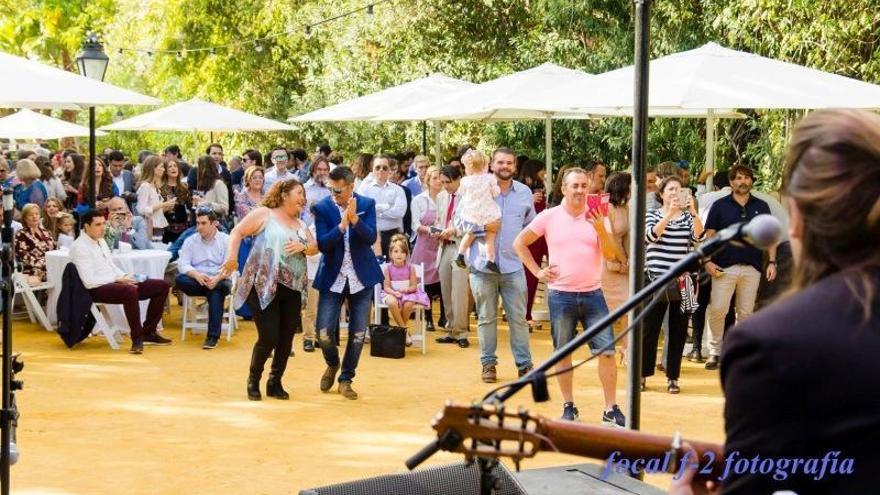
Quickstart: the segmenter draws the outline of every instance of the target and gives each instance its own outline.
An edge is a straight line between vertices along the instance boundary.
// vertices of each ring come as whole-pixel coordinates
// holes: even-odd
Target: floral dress
[[[306,228],[302,224],[296,231],[281,224],[270,214],[263,231],[257,235],[243,270],[234,299],[234,305],[237,310],[244,305],[252,289],[256,291],[261,309],[265,310],[273,300],[279,283],[293,290],[300,292],[304,308],[308,285],[306,256],[303,252],[290,255],[284,254],[284,245],[290,239],[295,239],[305,244],[308,240]]]
[[[467,231],[475,230],[501,218],[500,208],[494,199],[501,193],[496,177],[492,174],[486,173],[462,177],[458,193],[462,196],[462,202],[459,212],[460,219],[468,224],[472,224],[471,228],[461,229]]]
[[[21,267],[21,271],[24,275],[31,276],[39,276],[42,280],[46,280],[46,252],[54,250],[56,246],[52,236],[49,231],[42,227],[35,229],[31,229],[26,227],[21,229],[15,234],[14,243],[14,250],[16,258]]]

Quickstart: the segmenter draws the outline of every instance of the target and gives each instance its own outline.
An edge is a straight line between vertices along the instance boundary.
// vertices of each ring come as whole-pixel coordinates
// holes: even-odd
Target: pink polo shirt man
[[[549,289],[567,292],[590,292],[601,288],[602,262],[603,258],[597,232],[591,221],[588,221],[586,212],[576,216],[570,214],[560,205],[543,211],[526,227],[537,235],[544,237],[548,246],[549,264],[557,267],[558,278],[547,284]],[[611,228],[606,219],[606,228],[609,232]]]

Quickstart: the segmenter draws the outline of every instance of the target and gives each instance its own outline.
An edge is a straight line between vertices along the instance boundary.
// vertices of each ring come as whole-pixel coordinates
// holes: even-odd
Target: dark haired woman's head
[[[196,190],[203,191],[211,190],[219,177],[218,165],[210,155],[201,155],[197,161],[197,185]]]
[[[605,184],[605,192],[610,195],[610,203],[616,207],[621,207],[627,204],[631,196],[631,183],[632,179],[631,174],[624,172],[617,172],[608,177]]]
[[[544,162],[537,160],[526,159],[528,160],[521,162],[519,179],[518,180],[533,189],[540,188],[544,188],[544,178],[546,174],[546,166]]]
[[[880,115],[868,111],[846,110],[820,110],[810,114],[797,125],[790,141],[785,164],[784,183],[791,219],[789,232],[796,265],[793,282],[795,288],[803,288],[839,271],[848,271],[857,277],[860,287],[853,286],[854,294],[863,304],[866,315],[870,315],[877,293],[877,274],[880,267],[880,159]]]

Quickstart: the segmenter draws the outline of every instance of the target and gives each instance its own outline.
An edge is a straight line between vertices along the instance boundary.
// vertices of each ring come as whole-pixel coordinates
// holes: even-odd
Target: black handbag
[[[370,339],[370,356],[398,359],[405,357],[406,341],[406,328],[387,325],[369,325]]]

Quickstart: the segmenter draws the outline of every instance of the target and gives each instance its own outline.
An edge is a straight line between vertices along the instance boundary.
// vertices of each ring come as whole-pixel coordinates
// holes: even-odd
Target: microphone
[[[711,240],[712,244],[719,243],[726,243],[730,242],[736,244],[754,247],[761,250],[765,250],[777,244],[780,240],[782,236],[782,229],[781,224],[778,219],[768,214],[762,214],[755,217],[748,223],[742,222],[734,224],[718,232]]]

